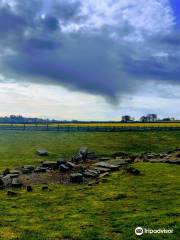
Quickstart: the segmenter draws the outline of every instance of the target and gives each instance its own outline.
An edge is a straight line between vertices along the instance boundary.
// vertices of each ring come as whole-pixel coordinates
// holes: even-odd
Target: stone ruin
[[[180,164],[180,149],[178,148],[174,150],[167,153],[155,154],[157,153],[147,152],[142,154],[136,155],[123,152],[117,152],[113,154],[109,157],[97,157],[95,153],[90,151],[86,148],[81,148],[78,153],[72,156],[71,160],[66,160],[61,158],[56,161],[42,161],[42,163],[36,166],[32,165],[25,165],[19,168],[13,170],[5,169],[0,177],[0,189],[6,189],[26,187],[28,192],[32,192],[33,190],[32,186],[36,184],[61,183],[66,184],[73,183],[80,184],[84,183],[91,184],[92,179],[97,183],[103,178],[107,176],[112,172],[122,169],[130,174],[137,175],[141,174],[139,170],[133,167],[133,163],[138,162],[162,163],[175,164]],[[36,152],[38,156],[44,157],[49,155],[47,150],[41,149]],[[8,193],[9,196],[15,196],[16,194],[9,190]],[[45,190],[49,187],[45,186],[41,190]]]

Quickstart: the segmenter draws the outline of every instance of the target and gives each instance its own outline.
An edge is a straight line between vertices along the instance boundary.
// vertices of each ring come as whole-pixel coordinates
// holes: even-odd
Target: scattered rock
[[[5,185],[4,187],[4,183],[1,177],[0,179],[0,190],[4,189]]]
[[[76,163],[77,164],[81,162],[83,162],[83,158],[81,154],[76,154],[78,155],[74,155],[72,158],[72,161]]]
[[[43,167],[36,167],[34,170],[35,173],[43,173],[47,171],[47,168]]]
[[[85,161],[87,159],[88,153],[88,148],[86,147],[82,147],[81,149],[80,147],[79,154],[83,157],[81,158]]]
[[[6,168],[3,172],[2,174],[5,176],[9,174],[10,173],[10,169],[8,168]]]
[[[62,158],[56,161],[44,161],[38,166],[28,165],[24,165],[21,170],[17,169],[13,170],[5,169],[2,176],[0,174],[0,189],[3,189],[7,187],[18,187],[22,186],[22,181],[24,186],[35,183],[39,183],[44,184],[51,182],[56,182],[69,183],[69,181],[73,183],[84,183],[97,180],[101,182],[109,178],[105,178],[103,177],[108,176],[111,171],[115,171],[121,168],[125,168],[128,173],[135,175],[139,175],[140,171],[129,164],[134,162],[141,161],[153,163],[161,163],[180,164],[180,153],[179,149],[170,152],[169,154],[165,153],[158,154],[150,152],[147,152],[140,155],[124,153],[125,152],[118,152],[113,154],[114,158],[102,157],[97,160],[97,158],[94,152],[88,152],[88,148],[81,148],[78,154],[72,157],[72,161],[66,161]],[[38,150],[40,155],[48,154],[46,150]],[[96,160],[96,163],[92,164],[89,160]],[[29,187],[27,186],[27,191],[31,191],[31,186]],[[61,173],[55,169],[62,171]],[[47,189],[47,187],[43,187],[43,189]],[[31,174],[27,177],[26,174]],[[46,174],[39,174],[44,173]]]
[[[21,173],[21,171],[17,170],[12,170],[8,173],[13,174],[20,175]]]
[[[109,172],[106,172],[101,174],[100,173],[99,178],[103,178],[109,176]]]
[[[6,175],[6,177],[10,177],[11,179],[16,178],[18,178],[19,174],[10,174]]]
[[[173,164],[178,164],[179,165],[180,164],[180,160],[167,160],[166,163]]]
[[[22,171],[23,174],[31,174],[33,170],[32,170],[28,168],[23,168]]]
[[[74,173],[70,175],[70,182],[75,183],[82,183],[83,181],[83,175],[80,173]]]
[[[22,173],[25,174],[31,174],[33,171],[35,167],[32,165],[24,165],[22,168]]]
[[[60,158],[57,162],[58,168],[61,164],[65,164],[66,162],[66,160],[62,158]]]
[[[99,167],[107,168],[111,170],[118,170],[119,168],[119,166],[107,163],[108,162],[99,162],[93,165]]]
[[[24,165],[23,168],[25,169],[29,169],[33,171],[35,167],[32,165]]]
[[[178,151],[180,152],[180,148],[178,147],[176,147],[175,152],[179,152]]]
[[[69,161],[67,161],[65,165],[71,169],[75,168],[77,166],[75,164]]]
[[[8,191],[7,194],[9,196],[13,197],[17,196],[17,193],[12,191]]]
[[[138,156],[139,155],[133,154],[132,153],[129,157],[132,163],[133,162],[134,162]]]
[[[13,178],[12,181],[12,187],[14,188],[18,188],[22,187],[23,184],[22,183],[20,180],[21,179],[15,178]]]
[[[100,171],[100,173],[103,173],[111,171],[109,168],[97,167],[95,167],[92,169]]]
[[[40,156],[48,156],[48,151],[44,149],[39,149],[38,151],[37,149],[37,154]]]
[[[175,151],[171,150],[167,152],[168,155],[174,152]]]
[[[151,159],[155,157],[155,155],[153,154],[148,154],[146,155],[148,159]]]
[[[100,161],[106,161],[110,160],[110,157],[102,157],[97,159]]]
[[[12,177],[11,179],[10,174],[7,175],[2,178],[2,182],[3,181],[5,187],[11,186],[12,181]]]
[[[88,169],[89,170],[84,171],[83,175],[88,178],[95,178],[99,176],[100,172],[101,171],[96,170],[92,170]]]
[[[137,169],[131,166],[128,166],[126,169],[127,172],[134,175],[140,175],[140,171]]]
[[[46,161],[44,162],[43,162],[42,166],[47,168],[56,169],[58,168],[58,164],[59,163],[50,161]]]
[[[64,164],[62,164],[59,166],[59,170],[63,172],[66,172],[70,170],[70,168]]]
[[[33,189],[30,185],[26,187],[27,191],[28,192],[32,192],[33,190]]]

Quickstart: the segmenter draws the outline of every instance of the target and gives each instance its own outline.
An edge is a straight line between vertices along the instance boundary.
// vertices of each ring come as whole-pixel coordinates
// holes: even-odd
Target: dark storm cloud
[[[21,43],[23,44],[19,46],[19,47],[23,53],[24,57],[26,53],[28,55],[36,54],[38,50],[39,51],[48,50],[52,50],[57,48],[57,43],[55,41],[42,38],[30,38],[28,39],[24,42]]]
[[[44,7],[44,1],[30,1],[17,1],[14,8],[7,5],[0,6],[0,33],[5,40],[0,40],[0,49],[4,49],[4,53],[1,57],[0,69],[3,74],[19,80],[38,82],[46,84],[58,84],[73,89],[102,95],[115,102],[118,97],[131,93],[141,85],[150,80],[171,82],[179,84],[180,72],[179,68],[180,58],[178,48],[179,34],[156,34],[155,37],[147,36],[144,41],[134,41],[126,39],[131,34],[136,34],[135,29],[126,22],[121,26],[105,26],[100,29],[93,29],[93,26],[88,23],[83,29],[68,32],[69,24],[74,24],[75,28],[78,27],[77,23],[83,23],[87,17],[87,13],[83,14],[80,10],[81,5],[80,1],[53,1],[49,2],[51,7]],[[64,27],[67,31],[63,32]]]
[[[157,59],[153,59],[137,60],[128,59],[126,63],[128,64],[124,65],[124,70],[128,72],[129,74],[137,76],[142,79],[148,79],[167,80],[173,82],[173,81],[178,83],[180,79],[179,77],[180,75],[180,68],[179,70],[180,59],[178,58],[174,58],[168,57],[170,58],[166,62],[157,61]]]
[[[43,43],[41,44],[35,42],[38,49],[35,49],[34,44],[30,43],[30,46],[33,50],[33,54],[29,54],[29,51],[24,51],[17,55],[6,58],[6,65],[10,66],[15,71],[23,76],[30,76],[32,80],[36,76],[43,77],[43,82],[49,83],[49,79],[55,84],[62,84],[69,87],[78,89],[80,90],[98,94],[102,94],[110,97],[115,98],[123,84],[118,77],[120,78],[120,74],[116,67],[117,66],[111,66],[112,63],[108,50],[112,45],[112,41],[103,41],[102,36],[94,37],[94,39],[77,35],[73,35],[69,40],[69,36],[61,39],[61,43],[54,50],[56,51],[50,51],[49,45]],[[86,44],[79,46],[79,42],[85,42]],[[98,45],[99,41],[101,41],[101,47]],[[41,48],[45,45],[46,49]],[[91,47],[93,43],[93,50]]]
[[[52,9],[55,15],[59,17],[61,20],[65,20],[66,21],[74,19],[78,19],[78,14],[80,13],[80,9],[81,3],[82,2],[78,1],[72,2],[74,1],[60,0],[62,1],[54,0],[52,4]]]
[[[52,16],[50,16],[46,17],[46,18],[42,20],[42,23],[47,31],[54,31],[58,30],[59,26],[59,23],[57,18]]]
[[[24,18],[12,12],[8,6],[0,8],[0,30],[1,38],[11,33],[18,34],[18,32],[25,28],[26,26],[26,22]]]

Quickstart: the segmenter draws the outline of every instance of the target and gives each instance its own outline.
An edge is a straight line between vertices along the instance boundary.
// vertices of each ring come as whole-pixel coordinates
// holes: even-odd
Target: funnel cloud
[[[31,1],[11,0],[0,0],[0,33],[1,37],[0,42],[0,71],[6,81],[13,79],[19,83],[23,82],[50,85],[59,85],[71,90],[83,92],[102,96],[109,101],[116,103],[125,96],[132,96],[141,87],[152,82],[165,86],[170,84],[175,85],[180,85],[180,53],[179,49],[180,37],[180,32],[176,22],[178,22],[170,1],[166,0],[123,0],[121,1],[109,0],[100,1],[96,0],[50,0]]]

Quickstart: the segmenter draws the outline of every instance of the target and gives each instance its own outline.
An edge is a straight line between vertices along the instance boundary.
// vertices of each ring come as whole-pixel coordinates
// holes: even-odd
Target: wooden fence
[[[165,126],[160,127],[154,126],[155,127],[150,126],[145,127],[137,126],[112,126],[114,127],[108,126],[61,126],[60,124],[56,125],[47,124],[41,125],[43,124],[33,124],[35,125],[27,124],[3,124],[5,125],[0,125],[0,130],[7,130],[26,131],[50,131],[69,132],[112,132],[139,131],[137,132],[146,131],[180,131],[180,127],[179,126],[175,127],[170,126],[169,128],[168,126],[164,127]]]

